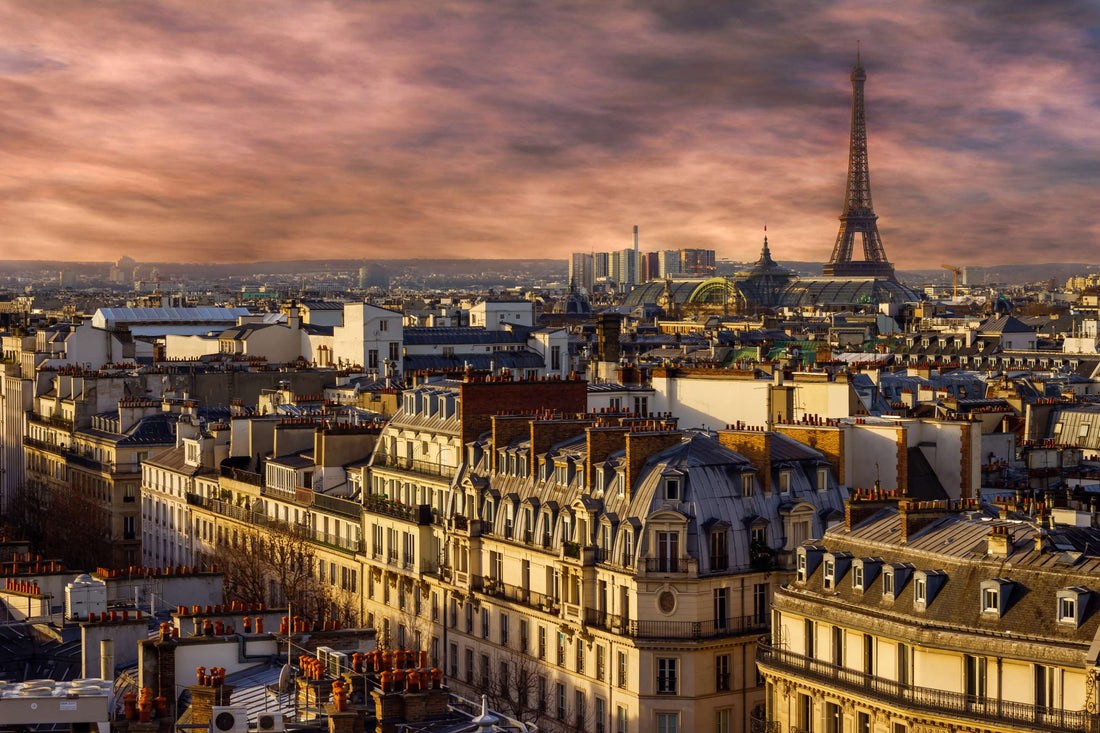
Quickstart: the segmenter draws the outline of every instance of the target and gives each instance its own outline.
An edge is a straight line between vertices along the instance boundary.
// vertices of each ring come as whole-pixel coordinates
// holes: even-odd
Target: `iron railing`
[[[584,620],[587,625],[635,638],[646,639],[695,639],[716,638],[758,633],[767,629],[767,621],[757,616],[743,616],[703,621],[682,621],[625,619],[620,616],[587,607],[584,611]]]
[[[341,515],[358,519],[361,515],[362,506],[358,503],[341,497],[331,496],[314,492],[312,496],[312,505],[318,509]]]
[[[259,473],[222,465],[220,471],[220,476],[244,483],[260,487],[265,485],[264,477]]]
[[[844,667],[772,646],[765,640],[759,640],[757,648],[757,664],[761,666],[825,684],[833,689],[839,688],[897,705],[919,709],[938,716],[976,720],[986,724],[1021,726],[1039,731],[1059,731],[1063,733],[1099,733],[1100,719],[1084,710],[1067,710],[906,684]]]
[[[446,477],[453,476],[458,467],[450,466],[423,460],[386,455],[376,465],[387,468],[394,468],[404,471],[431,476]]]
[[[750,715],[750,733],[782,733],[782,726],[780,722],[768,720],[765,713],[761,711],[754,710]]]

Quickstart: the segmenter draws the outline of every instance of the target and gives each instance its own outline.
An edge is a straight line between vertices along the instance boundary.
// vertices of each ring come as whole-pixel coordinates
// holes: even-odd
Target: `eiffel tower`
[[[851,73],[853,94],[850,148],[846,196],[840,220],[840,228],[830,260],[824,266],[825,276],[850,277],[870,277],[895,280],[893,265],[887,260],[877,225],[877,216],[873,210],[870,187],[864,102],[864,85],[867,75],[861,64],[857,52],[857,63]],[[861,235],[864,259],[852,261],[856,233]]]

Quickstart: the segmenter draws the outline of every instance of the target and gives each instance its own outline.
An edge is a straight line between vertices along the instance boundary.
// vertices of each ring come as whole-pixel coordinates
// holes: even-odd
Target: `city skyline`
[[[784,12],[765,3],[720,10],[695,2],[655,9],[636,3],[612,8],[449,3],[422,12],[397,4],[265,4],[262,15],[244,3],[111,6],[58,2],[0,7],[0,217],[5,223],[3,259],[112,260],[124,252],[140,260],[208,262],[325,258],[569,256],[571,252],[628,248],[637,223],[643,250],[703,247],[731,259],[754,259],[766,220],[776,259],[826,261],[843,201],[855,43],[863,40],[871,179],[886,252],[901,269],[928,263],[1091,261],[1100,231],[1093,214],[1100,202],[1100,80],[1095,63],[1100,14],[1087,3],[988,5],[836,3]]]

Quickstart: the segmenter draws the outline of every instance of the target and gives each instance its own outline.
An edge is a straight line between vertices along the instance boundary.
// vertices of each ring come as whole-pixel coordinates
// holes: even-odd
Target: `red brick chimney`
[[[586,479],[588,488],[591,489],[595,484],[595,476],[594,465],[603,462],[612,454],[625,448],[629,428],[621,427],[591,427],[586,429]]]
[[[628,500],[632,494],[635,483],[639,477],[646,462],[653,456],[662,451],[679,444],[682,439],[682,434],[678,431],[655,431],[651,432],[631,432],[626,434],[625,444],[627,496]]]

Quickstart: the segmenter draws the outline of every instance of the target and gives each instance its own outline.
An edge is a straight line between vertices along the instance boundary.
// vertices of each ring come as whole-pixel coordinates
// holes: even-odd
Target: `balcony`
[[[520,604],[538,610],[557,615],[560,607],[557,600],[543,593],[505,583],[494,578],[485,578],[480,585],[481,591],[486,595]]]
[[[312,495],[312,506],[320,510],[357,519],[361,516],[362,507],[359,503],[340,497],[314,493]]]
[[[654,558],[645,558],[645,568],[647,573],[667,573],[672,574],[689,572],[689,566],[691,558],[661,557]]]
[[[780,722],[768,720],[765,714],[761,711],[753,711],[750,715],[750,725],[749,729],[750,733],[782,733],[782,726]]]
[[[28,411],[27,416],[30,420],[38,423],[64,429],[70,431],[74,429],[73,421],[57,415],[52,415],[48,417],[43,416],[33,411]]]
[[[55,444],[29,437],[24,437],[23,442],[24,446],[46,451],[60,456],[64,455],[67,450],[65,446]]]
[[[450,466],[423,460],[386,455],[373,465],[377,467],[392,468],[407,472],[428,476],[449,479],[457,471],[457,466]]]
[[[381,494],[368,494],[365,498],[362,508],[371,513],[394,518],[417,524],[431,524],[433,519],[430,505],[423,504],[419,505],[408,505],[392,500]]]
[[[761,639],[757,647],[757,662],[761,668],[791,675],[836,689],[843,689],[860,696],[904,708],[913,708],[934,716],[975,721],[984,726],[1015,726],[1040,731],[1056,731],[1062,733],[1098,733],[1100,725],[1097,717],[1084,710],[1071,711],[929,688],[908,685],[843,667],[775,647]]]
[[[223,465],[220,469],[220,475],[226,478],[259,487],[265,486],[263,476],[259,473]]]
[[[586,607],[584,611],[584,621],[586,625],[637,639],[676,639],[691,640],[730,637],[748,634],[757,634],[767,630],[767,618],[752,616],[731,617],[727,619],[703,621],[633,620]]]

